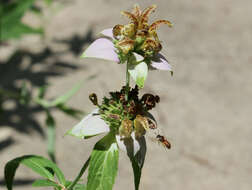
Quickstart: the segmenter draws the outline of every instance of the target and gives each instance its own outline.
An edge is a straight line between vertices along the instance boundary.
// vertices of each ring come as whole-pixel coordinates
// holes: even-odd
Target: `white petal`
[[[136,61],[139,62],[144,60],[144,57],[141,55],[137,53],[133,52],[133,54],[135,58]]]
[[[110,130],[109,126],[105,123],[105,121],[101,119],[100,115],[98,113],[98,109],[95,109],[95,110],[86,116],[76,125],[70,130],[67,133],[67,134],[81,138],[89,137],[97,135],[104,133],[111,131]]]
[[[129,72],[131,76],[136,83],[140,88],[143,88],[144,87],[144,83],[147,77],[148,71],[148,67],[146,63],[144,62],[140,62],[142,63],[139,63],[135,65],[130,65],[129,70]]]
[[[162,54],[158,53],[151,61],[151,65],[154,69],[163,70],[167,70],[172,72],[172,68],[170,64],[169,65],[168,61]]]
[[[118,135],[116,135],[116,137],[117,143],[120,149],[127,153],[128,156],[131,157],[135,156],[141,149],[146,149],[146,145],[144,136],[138,139],[135,138],[135,136],[134,131],[131,136],[131,138],[127,138],[121,139],[122,138]]]
[[[100,38],[96,40],[84,51],[84,52],[81,57],[82,58],[96,58],[103,59],[116,62],[119,63],[120,61],[118,56],[116,52],[116,48],[114,46],[113,42],[110,40],[106,38]]]
[[[106,37],[108,37],[114,40],[113,32],[113,28],[107,28],[109,29],[105,29],[101,32],[99,33]]]

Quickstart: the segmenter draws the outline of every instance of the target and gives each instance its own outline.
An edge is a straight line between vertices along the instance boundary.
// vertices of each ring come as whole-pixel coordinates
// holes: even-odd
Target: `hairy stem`
[[[68,188],[68,190],[72,190],[73,188],[77,183],[81,177],[84,173],[89,164],[90,158],[90,156],[86,162],[85,162],[78,175],[73,182]]]

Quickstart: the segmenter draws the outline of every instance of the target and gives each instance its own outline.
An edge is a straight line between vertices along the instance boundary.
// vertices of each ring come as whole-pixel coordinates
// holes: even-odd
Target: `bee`
[[[171,148],[171,144],[170,143],[166,138],[166,137],[163,136],[158,134],[156,137],[159,142],[164,146],[169,149]]]
[[[158,129],[156,124],[155,123],[155,122],[148,118],[147,121],[148,119],[148,129],[149,127],[148,133],[151,134],[149,133],[154,133],[154,139],[153,137],[151,138],[157,141],[161,144],[166,148],[169,149],[171,148],[171,143],[167,140],[168,139],[164,136],[160,134],[162,133],[160,129]]]

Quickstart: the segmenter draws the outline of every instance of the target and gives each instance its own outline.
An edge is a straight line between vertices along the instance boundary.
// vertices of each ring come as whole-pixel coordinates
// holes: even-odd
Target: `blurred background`
[[[100,99],[110,91],[118,89],[124,84],[124,67],[101,60],[79,58],[84,49],[97,37],[99,32],[120,23],[125,23],[129,21],[120,15],[121,10],[131,10],[136,2],[143,8],[156,3],[158,7],[150,20],[165,19],[172,21],[175,25],[171,29],[165,26],[159,27],[158,34],[163,43],[163,54],[167,57],[174,69],[174,77],[167,72],[152,71],[149,75],[143,92],[150,92],[161,95],[161,102],[153,113],[162,129],[172,145],[172,149],[168,151],[151,141],[147,141],[148,149],[144,168],[142,174],[140,189],[199,190],[248,190],[252,189],[252,103],[251,99],[252,93],[252,11],[251,13],[252,1],[246,0],[214,0],[210,1],[190,0],[143,1],[101,0],[92,1],[80,0],[31,1],[25,4],[23,0],[1,0],[0,9],[1,13],[0,76],[0,189],[4,189],[3,168],[6,162],[16,157],[27,154],[38,154],[46,157],[50,151],[50,136],[56,135],[55,145],[56,149],[51,156],[56,156],[57,163],[69,179],[73,179],[77,174],[84,161],[88,158],[94,144],[99,137],[85,141],[63,135],[78,122],[78,118],[94,109],[88,98],[89,93],[96,92]],[[126,190],[134,189],[133,174],[129,160],[124,153],[120,151],[119,170],[114,189]],[[21,190],[35,189],[29,185],[38,177],[29,169],[21,166],[16,175],[14,189]],[[52,101],[62,96],[66,98],[58,104]],[[32,7],[27,5],[32,2]]]

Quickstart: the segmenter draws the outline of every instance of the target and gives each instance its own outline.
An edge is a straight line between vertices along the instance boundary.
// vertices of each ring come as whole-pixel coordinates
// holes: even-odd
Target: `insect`
[[[167,138],[163,136],[158,134],[156,137],[161,144],[162,142],[162,145],[169,149],[171,148],[171,146],[170,142],[166,139]]]
[[[151,134],[152,132],[154,135],[154,139],[152,136],[152,139],[156,140],[160,143],[166,148],[169,149],[171,148],[171,143],[167,140],[168,139],[164,136],[160,134],[162,133],[160,129],[158,129],[156,123],[155,125],[155,121],[152,121],[152,120],[148,118],[148,126],[149,130],[147,130],[147,133]]]

